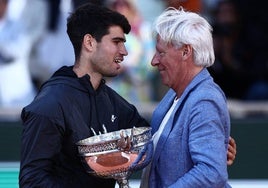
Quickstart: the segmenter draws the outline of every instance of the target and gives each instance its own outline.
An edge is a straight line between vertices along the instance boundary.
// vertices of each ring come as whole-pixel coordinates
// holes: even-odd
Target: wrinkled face
[[[120,72],[120,64],[123,60],[126,55],[128,54],[125,45],[125,41],[126,41],[124,33],[120,26],[111,26],[109,30],[109,34],[105,35],[100,42],[97,43],[96,50],[92,56],[92,67],[94,71],[99,73],[106,77],[110,77],[118,75]]]
[[[163,84],[171,88],[176,88],[180,81],[179,80],[184,76],[184,72],[185,68],[184,69],[185,63],[184,64],[183,61],[182,48],[176,48],[170,44],[166,44],[158,35],[157,40],[156,47],[156,51],[151,62],[151,65],[157,67],[162,79]]]

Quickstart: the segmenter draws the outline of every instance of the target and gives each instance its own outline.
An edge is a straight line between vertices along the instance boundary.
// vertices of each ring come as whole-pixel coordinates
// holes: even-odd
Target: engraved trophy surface
[[[153,148],[151,129],[150,127],[132,127],[134,128],[124,129],[108,133],[93,136],[86,139],[82,140],[77,143],[79,155],[81,156],[86,165],[85,165],[87,172],[96,176],[104,178],[114,178],[117,182],[120,188],[129,188],[129,184],[128,180],[132,173],[142,169],[149,164],[152,158]]]

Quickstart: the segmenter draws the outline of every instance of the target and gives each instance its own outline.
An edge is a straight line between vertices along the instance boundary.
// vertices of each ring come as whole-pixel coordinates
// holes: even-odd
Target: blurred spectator
[[[155,99],[153,88],[153,80],[155,79],[156,73],[155,69],[149,64],[153,56],[155,50],[154,45],[155,40],[152,36],[151,25],[150,23],[145,21],[142,17],[133,1],[129,0],[108,0],[108,7],[117,11],[126,16],[132,27],[130,33],[126,37],[126,47],[128,51],[128,56],[126,56],[122,65],[122,73],[118,76],[114,78],[107,78],[107,84],[117,91],[121,95],[128,100],[132,102],[149,102]]]
[[[265,5],[265,1],[258,2],[251,0],[234,0],[239,8],[240,14],[242,18],[242,25],[241,29],[240,38],[241,46],[243,46],[243,52],[241,56],[241,60],[243,64],[247,70],[250,81],[247,91],[244,95],[243,99],[248,100],[268,100],[268,58],[267,54],[268,50],[268,38],[267,31],[268,33],[267,23],[268,25],[267,9]]]
[[[238,10],[234,2],[230,0],[219,1],[215,10],[212,22],[213,30],[214,47],[215,53],[215,62],[213,66],[209,68],[209,70],[213,76],[216,83],[218,83],[224,91],[228,98],[233,98],[242,99],[247,87],[249,80],[247,75],[247,71],[240,57],[243,49],[240,42],[239,38],[241,29],[241,23],[239,15]]]
[[[41,0],[23,0],[15,2],[11,0],[0,0],[0,16],[0,52],[1,56],[0,69],[0,102],[1,106],[20,107],[28,103],[33,99],[35,92],[31,79],[29,68],[29,61],[34,44],[42,32],[42,28],[39,27],[43,22],[47,15],[41,13],[46,12],[45,1]],[[14,7],[21,5],[20,7],[20,12],[15,16],[13,18],[11,13]]]
[[[232,98],[244,100],[263,100],[268,99],[268,84],[267,80],[268,74],[268,59],[266,54],[268,49],[267,46],[267,37],[264,26],[268,23],[267,18],[261,13],[265,11],[260,7],[253,8],[252,6],[260,6],[255,3],[247,3],[249,0],[239,3],[239,0],[220,0],[217,5],[213,15],[214,43],[216,62],[210,69],[210,71],[214,78],[216,83],[220,85],[225,92],[228,98]]]
[[[163,0],[134,0],[136,6],[144,20],[149,21],[147,22],[153,23],[155,21],[156,17],[160,15],[164,9],[165,7],[165,1]]]
[[[179,8],[181,6],[186,10],[195,12],[200,13],[201,13],[203,7],[202,6],[202,0],[164,0],[165,3],[166,1],[166,7],[172,7]]]
[[[34,79],[33,79],[37,72],[40,76],[44,72],[38,72],[38,60],[37,62],[38,51],[37,51],[40,45],[40,43],[43,39],[45,35],[47,26],[49,22],[50,14],[49,9],[49,5],[48,0],[26,0],[27,4],[24,13],[25,11],[24,15],[28,18],[26,22],[24,23],[27,23],[27,32],[28,30],[30,35],[31,33],[32,40],[31,55],[30,53],[29,67],[31,75],[31,79],[35,85]],[[42,70],[45,71],[45,69]],[[47,58],[49,57],[48,55]],[[36,90],[36,85],[35,88]]]
[[[8,9],[10,5],[8,0],[0,0],[0,27],[1,31],[0,40],[0,51],[2,59],[2,63],[8,63],[14,61],[15,58],[26,56],[29,50],[29,46],[27,43],[27,38],[24,37],[25,32],[25,28],[21,22],[17,20],[9,18]],[[19,41],[19,44],[23,44],[23,46],[19,46],[18,43]]]
[[[90,2],[94,4],[101,5],[105,5],[105,2],[108,0],[72,0],[72,5],[74,9],[75,9],[82,5],[82,4]]]
[[[35,83],[36,88],[39,88],[43,82],[49,78],[53,72],[63,65],[70,65],[74,63],[73,49],[71,44],[66,33],[66,19],[69,12],[73,9],[71,0],[48,0],[48,22],[47,26],[44,30],[44,34],[36,47],[35,58],[31,64],[31,71],[33,79]]]

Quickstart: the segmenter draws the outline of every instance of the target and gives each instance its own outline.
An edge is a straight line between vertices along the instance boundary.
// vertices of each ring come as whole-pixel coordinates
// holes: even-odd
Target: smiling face
[[[156,47],[156,51],[151,62],[151,65],[157,67],[161,76],[163,84],[169,87],[173,88],[178,84],[179,80],[183,75],[185,70],[183,60],[182,54],[182,50],[180,48],[176,48],[170,44],[166,44],[158,35],[157,40]]]
[[[157,67],[162,79],[162,83],[176,91],[178,98],[182,94],[184,90],[194,77],[199,72],[201,71],[202,67],[194,65],[192,46],[184,44],[180,47],[177,47],[171,44],[167,44],[160,36],[157,36],[156,51],[154,56],[150,64]]]
[[[126,55],[128,54],[124,43],[126,41],[124,33],[122,29],[118,26],[112,26],[109,30],[109,34],[103,36],[101,42],[97,42],[97,44],[91,57],[90,62],[91,60],[91,65],[92,71],[96,73],[96,72],[101,74],[102,76],[109,77],[115,76],[119,74],[120,72],[120,64],[123,60]]]

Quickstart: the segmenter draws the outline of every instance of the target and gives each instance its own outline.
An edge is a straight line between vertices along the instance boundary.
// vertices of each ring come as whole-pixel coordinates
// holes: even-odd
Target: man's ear
[[[85,36],[84,34],[83,43],[84,47],[88,50],[91,51],[93,50],[96,44],[96,40],[95,39],[92,35],[88,34],[86,34]]]
[[[183,52],[182,56],[183,54],[183,57],[188,58],[192,53],[192,47],[189,45],[184,45],[183,48],[182,54]]]

